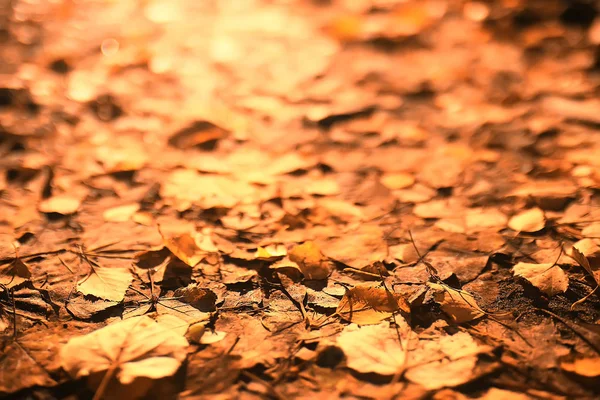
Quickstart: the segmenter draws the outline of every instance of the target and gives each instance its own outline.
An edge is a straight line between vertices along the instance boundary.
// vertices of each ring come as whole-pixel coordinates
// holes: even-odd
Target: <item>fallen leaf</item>
[[[406,357],[406,353],[400,344],[397,332],[387,324],[380,324],[354,328],[350,327],[345,329],[337,338],[337,344],[342,350],[346,357],[348,367],[360,373],[374,373],[382,375],[393,375],[399,373],[404,368]]]
[[[120,321],[107,326],[89,334],[71,339],[60,351],[60,358],[62,366],[67,373],[74,378],[81,378],[97,373],[114,374],[120,383],[127,385],[139,378],[157,379],[173,375],[177,371],[187,355],[186,350],[188,343],[185,338],[177,334],[146,316],[141,316]]]
[[[92,295],[102,299],[114,301],[122,301],[126,291],[130,285],[133,279],[131,272],[127,269],[123,268],[113,268],[94,265],[87,276],[80,280],[77,284],[77,290],[85,295]]]
[[[197,120],[180,129],[173,133],[169,139],[169,144],[180,149],[187,149],[213,141],[223,139],[229,135],[229,131],[220,127],[209,121],[205,120]]]
[[[397,313],[408,315],[410,314],[410,307],[407,301],[402,294],[393,293],[382,287],[364,285],[362,286],[356,286],[345,293],[338,306],[336,312],[342,319],[360,325],[368,325],[377,324]]]
[[[41,202],[38,207],[38,210],[43,213],[58,213],[64,215],[68,215],[73,214],[78,211],[82,201],[78,198],[72,197],[68,195],[57,195],[46,199]]]
[[[111,208],[106,210],[103,214],[104,220],[108,222],[124,222],[130,220],[135,213],[140,209],[140,205],[136,203],[137,204],[129,204]]]
[[[473,296],[473,295],[463,290],[452,288],[446,285],[439,284],[428,282],[428,286],[435,290],[434,298],[437,303],[439,303],[442,309],[453,321],[453,322],[458,324],[476,319],[481,317],[486,314],[478,305]]]
[[[538,208],[533,208],[522,212],[510,218],[508,222],[508,227],[518,232],[536,232],[542,230],[545,226],[545,218],[544,214],[542,210]]]
[[[0,283],[10,289],[24,282],[28,281],[31,277],[31,273],[27,265],[21,259],[17,257],[11,262],[7,265],[0,267]]]
[[[598,248],[594,243],[592,244],[588,241],[591,239],[582,239],[573,245],[570,251],[570,255],[590,276],[595,281],[597,285],[600,285],[600,270],[594,265],[593,267],[588,258],[590,256],[595,255]]]
[[[441,336],[434,341],[430,340],[420,340],[415,347],[409,354],[409,365],[405,374],[407,379],[424,387],[429,390],[435,390],[445,387],[454,387],[471,381],[481,375],[485,370],[481,371],[477,370],[478,355],[492,351],[491,346],[480,345],[466,332],[459,332],[453,335]]]
[[[563,293],[567,290],[569,281],[568,277],[564,271],[557,265],[549,263],[537,264],[520,262],[513,266],[513,273],[517,276],[523,277],[533,285],[549,296],[553,296],[560,293]]]
[[[327,257],[322,254],[318,246],[313,242],[309,241],[300,245],[296,245],[290,250],[289,255],[290,260],[298,265],[305,278],[309,280],[320,280],[327,279],[331,271],[331,264]]]
[[[209,289],[202,288],[195,284],[191,284],[186,287],[175,290],[174,295],[176,297],[181,301],[191,305],[200,310],[205,312],[214,311],[217,299],[217,295]]]
[[[593,358],[587,358],[577,359],[572,362],[561,362],[561,368],[566,371],[574,373],[578,375],[591,378],[595,378],[600,376],[600,357]]]
[[[381,183],[385,186],[392,190],[404,189],[409,187],[413,185],[415,181],[415,179],[413,175],[406,173],[390,173],[384,174],[381,178]]]
[[[200,244],[197,239],[197,235],[193,235],[189,233],[164,234],[161,230],[161,234],[165,247],[169,249],[173,255],[191,267],[195,266],[203,260],[207,256],[218,251],[216,247],[212,242],[209,236],[202,236],[202,241]]]
[[[274,261],[286,256],[287,251],[284,245],[270,245],[265,247],[259,246],[256,251],[255,256],[254,254],[255,259],[267,261]]]

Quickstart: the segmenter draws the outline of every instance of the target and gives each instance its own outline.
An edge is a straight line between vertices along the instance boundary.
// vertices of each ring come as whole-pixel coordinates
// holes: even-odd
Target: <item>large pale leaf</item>
[[[401,371],[405,362],[406,354],[401,345],[397,334],[395,330],[384,324],[361,327],[360,329],[347,329],[338,336],[337,343],[346,356],[348,367],[361,373],[375,373],[383,375],[393,375]]]
[[[523,277],[533,285],[549,296],[553,296],[560,293],[564,293],[568,287],[568,277],[564,271],[557,265],[549,263],[537,264],[520,262],[513,267],[513,273],[517,276]]]
[[[71,339],[60,351],[60,358],[63,369],[74,378],[79,378],[106,371],[115,370],[115,375],[122,384],[129,384],[139,377],[157,379],[173,375],[177,370],[186,357],[187,340],[168,326],[163,326],[145,315],[117,322],[89,334]]]
[[[406,315],[410,313],[410,307],[403,295],[391,292],[382,287],[364,285],[354,287],[345,293],[338,306],[336,312],[342,319],[361,325],[377,324],[397,313],[403,313]]]
[[[535,232],[539,231],[545,227],[545,218],[544,214],[542,210],[538,208],[533,208],[519,213],[511,218],[508,222],[508,227],[516,231],[521,232]]]
[[[123,300],[126,291],[131,283],[133,278],[131,273],[128,269],[122,268],[113,268],[97,266],[93,266],[88,276],[80,280],[77,285],[77,290],[86,295],[92,295],[106,300],[119,301]]]

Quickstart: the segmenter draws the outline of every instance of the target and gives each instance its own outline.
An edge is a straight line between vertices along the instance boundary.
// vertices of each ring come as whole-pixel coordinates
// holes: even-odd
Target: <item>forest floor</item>
[[[313,1],[57,0],[0,1],[0,397],[36,399],[171,399],[591,399],[600,396],[600,117],[600,23],[594,1],[329,0]]]

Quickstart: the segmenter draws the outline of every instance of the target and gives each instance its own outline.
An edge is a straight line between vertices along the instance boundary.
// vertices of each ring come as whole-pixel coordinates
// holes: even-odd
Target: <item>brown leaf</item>
[[[186,287],[175,290],[174,296],[180,298],[179,300],[188,304],[202,311],[207,312],[215,310],[215,304],[217,300],[217,295],[209,289],[201,288],[195,284],[191,284]]]
[[[508,222],[508,227],[518,232],[536,232],[542,230],[545,226],[545,218],[544,214],[542,210],[538,208],[533,208],[522,212],[510,218]]]
[[[0,284],[10,288],[17,286],[31,278],[31,273],[27,265],[19,258],[15,258],[12,262],[7,265],[0,267]]]
[[[346,291],[337,308],[336,312],[342,319],[360,325],[367,325],[376,324],[390,317],[397,312],[406,315],[410,315],[410,307],[403,295],[391,292],[382,287],[364,285],[355,287]]]
[[[321,252],[318,246],[314,242],[308,241],[291,249],[289,255],[290,261],[297,263],[305,278],[309,280],[320,280],[327,279],[330,273],[331,265],[330,261]]]
[[[229,131],[223,128],[218,126],[211,122],[206,120],[197,120],[182,128],[173,133],[169,139],[169,144],[180,149],[185,149],[204,144],[208,142],[214,141],[225,138],[229,135]]]
[[[569,279],[565,272],[558,266],[550,263],[538,264],[520,262],[513,266],[513,273],[517,276],[523,277],[533,285],[549,296],[553,296],[560,293],[564,293],[568,289]]]
[[[186,349],[189,343],[184,338],[146,316],[141,316],[120,321],[107,326],[89,334],[71,339],[60,351],[61,364],[67,373],[74,378],[85,377],[95,373],[113,373],[122,384],[127,385],[142,377],[153,379],[157,379],[173,375],[178,369],[186,357]]]
[[[473,295],[463,290],[452,288],[446,285],[432,283],[428,283],[428,286],[435,290],[434,300],[439,303],[442,309],[454,322],[458,324],[476,319],[481,317],[486,314],[478,305],[473,296]]]

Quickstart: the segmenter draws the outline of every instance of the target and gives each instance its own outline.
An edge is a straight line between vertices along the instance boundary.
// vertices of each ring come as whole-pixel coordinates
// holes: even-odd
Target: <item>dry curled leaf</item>
[[[21,284],[31,278],[31,273],[27,265],[21,259],[17,257],[13,261],[6,265],[0,267],[0,283],[10,289],[11,288]]]
[[[407,301],[402,294],[393,293],[383,287],[364,285],[355,287],[346,291],[337,308],[336,313],[344,320],[361,325],[366,325],[377,324],[397,313],[408,315],[410,314],[410,307]]]
[[[305,278],[309,280],[320,280],[327,279],[330,273],[331,265],[329,259],[322,254],[318,246],[313,242],[309,241],[295,246],[290,250],[289,255],[290,260],[298,265]]]
[[[202,311],[208,312],[209,311],[214,311],[217,298],[216,294],[209,289],[201,288],[195,284],[191,284],[186,287],[177,289],[174,294],[179,300],[188,304]]]
[[[61,365],[68,374],[74,378],[81,378],[96,373],[113,373],[120,383],[125,385],[130,384],[138,378],[144,378],[157,379],[173,375],[179,368],[186,357],[187,340],[182,336],[177,334],[171,329],[158,323],[146,316],[141,316],[120,321],[107,326],[89,334],[71,339],[60,349],[60,357]]]
[[[439,303],[442,309],[453,321],[458,324],[476,319],[481,317],[486,314],[478,305],[473,295],[463,290],[452,288],[446,285],[434,283],[428,283],[428,286],[435,290],[434,298],[437,303]]]
[[[125,293],[132,281],[133,277],[130,271],[124,268],[113,268],[94,265],[92,266],[89,274],[77,283],[77,290],[86,295],[92,295],[102,299],[114,301],[122,301],[124,297]]]
[[[513,266],[513,274],[524,278],[548,296],[553,296],[560,293],[564,293],[568,289],[569,279],[565,272],[557,265],[549,263],[537,264],[520,262]]]
[[[508,227],[516,231],[521,232],[536,232],[542,230],[545,226],[545,218],[544,214],[542,210],[538,208],[533,208],[519,213],[511,218],[508,222]]]
[[[206,257],[217,252],[218,250],[208,235],[202,235],[201,240],[198,240],[198,235],[186,232],[185,233],[171,234],[165,234],[161,231],[164,245],[180,260],[191,267],[195,266],[199,263]]]

